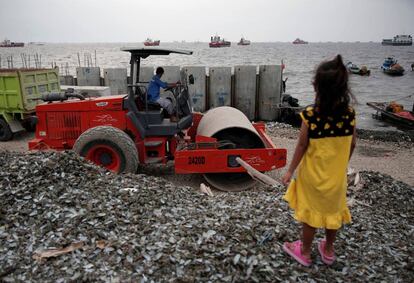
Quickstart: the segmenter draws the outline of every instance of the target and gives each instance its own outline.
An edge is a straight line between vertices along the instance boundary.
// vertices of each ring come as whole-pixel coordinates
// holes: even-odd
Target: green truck
[[[24,130],[33,131],[35,128],[35,106],[42,101],[40,99],[43,93],[60,92],[59,73],[58,68],[52,69],[0,69],[0,141],[7,141],[13,139],[13,134]]]

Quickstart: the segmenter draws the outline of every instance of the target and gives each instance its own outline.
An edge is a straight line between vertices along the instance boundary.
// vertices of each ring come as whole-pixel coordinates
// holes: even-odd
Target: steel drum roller
[[[242,112],[235,108],[224,106],[209,110],[203,117],[200,122],[197,129],[197,134],[215,138],[221,142],[229,141],[235,148],[243,148],[247,149],[254,148],[264,148],[265,145],[260,136],[247,117]],[[209,173],[204,175],[204,178],[212,185],[216,188],[223,191],[242,191],[251,188],[256,182],[246,173]]]

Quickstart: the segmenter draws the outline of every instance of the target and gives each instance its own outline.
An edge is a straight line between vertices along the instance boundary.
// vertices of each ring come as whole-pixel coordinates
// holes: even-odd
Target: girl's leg
[[[311,248],[315,233],[316,229],[316,228],[310,226],[305,223],[303,223],[303,227],[302,229],[303,235],[303,239],[302,254],[307,257],[310,258],[311,250]]]
[[[326,229],[326,241],[325,250],[326,254],[330,256],[334,254],[333,244],[334,244],[335,239],[337,231],[338,230]]]

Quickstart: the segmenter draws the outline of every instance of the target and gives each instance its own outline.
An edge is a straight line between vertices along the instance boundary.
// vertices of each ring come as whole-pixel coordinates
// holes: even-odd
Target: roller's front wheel
[[[130,137],[124,132],[116,128],[108,126],[99,126],[87,130],[79,136],[75,143],[73,150],[82,156],[96,164],[114,172],[119,173],[126,172],[135,173],[138,165],[138,153],[134,143]]]

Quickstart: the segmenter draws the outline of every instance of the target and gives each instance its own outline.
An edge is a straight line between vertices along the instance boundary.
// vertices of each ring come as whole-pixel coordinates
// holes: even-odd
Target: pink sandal
[[[308,267],[311,265],[312,261],[304,256],[302,254],[301,250],[302,246],[302,242],[301,240],[297,240],[297,241],[291,243],[285,242],[283,246],[283,250],[292,257],[298,262],[303,265],[307,267]],[[288,246],[289,244],[293,246],[293,249],[292,249]]]
[[[336,260],[336,256],[334,254],[330,256],[326,254],[325,249],[326,243],[326,239],[322,239],[318,244],[318,249],[321,256],[322,261],[326,264],[328,265],[332,265],[335,261]]]

